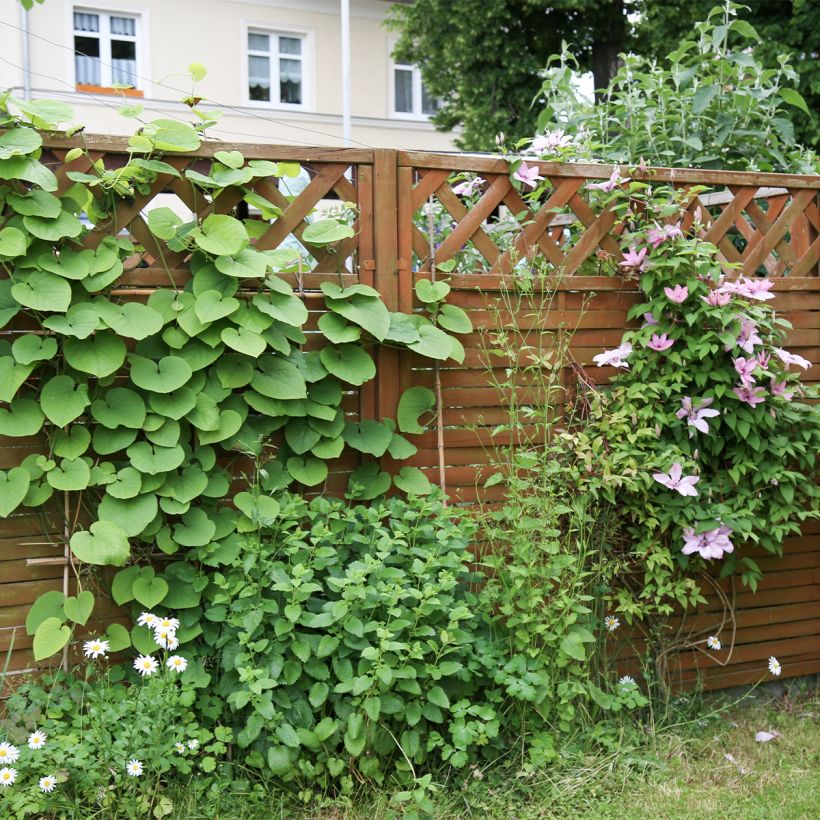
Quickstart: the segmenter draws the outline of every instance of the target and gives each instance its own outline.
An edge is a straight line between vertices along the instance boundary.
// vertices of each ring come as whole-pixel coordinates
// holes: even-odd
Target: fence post
[[[374,285],[389,311],[399,311],[399,288],[397,258],[398,250],[397,185],[397,151],[393,149],[374,149],[373,187],[373,215],[375,258]],[[376,356],[376,419],[395,418],[401,387],[401,358],[398,350],[379,345]]]

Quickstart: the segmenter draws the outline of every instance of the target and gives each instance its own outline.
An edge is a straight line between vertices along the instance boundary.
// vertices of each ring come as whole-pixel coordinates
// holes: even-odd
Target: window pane
[[[249,97],[251,100],[270,101],[270,61],[268,57],[249,56]]]
[[[249,31],[248,38],[248,49],[255,51],[262,51],[266,52],[270,50],[269,41],[269,35],[250,33]]]
[[[401,113],[413,113],[413,90],[412,92],[413,80],[412,71],[398,68],[394,70],[395,100],[395,111]]]
[[[118,17],[112,16],[110,19],[111,34],[117,35],[136,36],[136,29],[135,20],[132,18]]]
[[[86,84],[100,85],[101,81],[99,56],[100,52],[100,44],[98,38],[86,37],[75,37],[75,71],[77,83]]]
[[[127,84],[136,85],[137,81],[136,72],[137,68],[136,61],[136,43],[133,41],[128,41],[112,40],[111,44],[112,54],[112,82],[119,84]]]
[[[279,63],[280,69],[280,101],[284,103],[301,104],[302,100],[301,89],[301,74],[302,68],[301,61],[286,59],[281,59]]]
[[[439,103],[437,99],[430,96],[424,84],[422,82],[422,98],[421,102],[422,108],[422,113],[426,115],[433,115],[439,110]]]
[[[279,36],[279,52],[285,54],[301,54],[301,40],[298,38]]]
[[[99,16],[95,14],[78,13],[74,12],[74,29],[77,31],[99,32]]]

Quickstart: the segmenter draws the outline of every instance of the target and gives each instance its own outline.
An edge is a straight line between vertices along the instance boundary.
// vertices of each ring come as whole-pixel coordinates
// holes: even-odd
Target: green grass
[[[484,820],[534,820],[542,818],[569,818],[585,820],[705,820],[798,820],[820,816],[820,696],[816,693],[777,698],[759,691],[738,705],[708,716],[724,702],[714,697],[704,700],[698,716],[653,733],[647,732],[640,746],[626,744],[622,751],[555,766],[527,776],[508,769],[489,770],[469,781],[465,787],[441,784],[435,796],[436,819],[480,818]],[[272,793],[265,799],[250,800],[240,795],[225,796],[218,804],[198,805],[179,797],[176,801],[177,817],[235,820],[274,820],[387,820],[401,815],[385,796],[372,796],[302,807],[282,795]],[[766,744],[753,740],[759,730],[778,731],[781,736]]]

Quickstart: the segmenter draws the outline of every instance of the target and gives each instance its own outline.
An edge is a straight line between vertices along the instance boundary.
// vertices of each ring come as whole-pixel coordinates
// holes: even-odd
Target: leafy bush
[[[284,780],[325,787],[336,782],[349,791],[360,776],[380,782],[393,771],[408,777],[417,765],[444,761],[460,769],[499,733],[498,715],[482,694],[492,652],[470,585],[475,579],[467,549],[472,526],[454,520],[437,499],[392,499],[348,507],[340,500],[283,495],[277,522],[248,537],[234,560],[211,575],[202,639],[216,660],[214,689],[233,711],[238,743],[250,764],[266,768]]]

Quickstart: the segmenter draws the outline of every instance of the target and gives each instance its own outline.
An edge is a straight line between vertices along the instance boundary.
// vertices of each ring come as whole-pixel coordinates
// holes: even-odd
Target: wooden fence
[[[424,433],[409,464],[420,467],[456,501],[498,500],[503,488],[481,489],[487,474],[487,446],[501,443],[490,431],[507,418],[487,368],[485,335],[496,323],[498,297],[508,289],[514,272],[531,263],[551,273],[542,283],[554,294],[550,311],[536,318],[525,310],[516,317],[517,325],[535,336],[572,329],[570,351],[576,368],[599,382],[613,375],[607,368],[590,368],[593,355],[620,342],[629,308],[637,300],[633,285],[610,273],[620,258],[617,227],[612,211],[595,212],[587,183],[609,178],[612,166],[536,163],[551,187],[537,208],[527,204],[511,184],[505,161],[494,157],[351,149],[309,149],[215,143],[165,159],[179,170],[206,170],[215,151],[239,149],[246,158],[298,162],[311,178],[296,196],[287,196],[273,178],[261,178],[252,183],[255,191],[282,209],[256,242],[263,250],[300,240],[310,214],[328,198],[353,203],[357,212],[356,233],[336,254],[300,242],[311,258],[310,267],[289,279],[303,296],[310,311],[309,327],[315,328],[323,303],[319,285],[324,281],[360,282],[376,287],[390,310],[417,310],[413,287],[417,279],[446,276],[453,290],[448,301],[469,312],[476,330],[465,339],[466,356],[463,365],[443,364],[436,373],[418,356],[386,347],[376,348],[377,379],[343,400],[350,419],[394,416],[400,392],[413,385],[439,386],[443,409],[443,428]],[[813,362],[804,380],[820,382],[820,177],[672,169],[632,172],[633,178],[667,182],[687,193],[695,185],[709,186],[710,192],[688,196],[687,227],[699,223],[704,238],[718,245],[722,261],[750,275],[764,272],[776,280],[774,305],[794,324],[788,347]],[[700,674],[708,688],[757,680],[769,654],[779,657],[786,676],[820,672],[820,527],[810,525],[802,538],[789,539],[784,558],[758,557],[766,573],[755,595],[730,578],[715,582],[736,606],[733,654],[717,653],[722,662],[694,650],[669,659],[679,683],[686,687]],[[0,651],[12,645],[11,670],[30,668],[30,639],[22,628],[28,606],[45,590],[62,588],[67,578],[65,531],[60,507],[43,514],[22,513],[0,522]],[[177,196],[180,204],[198,215],[233,212],[244,194],[230,187],[211,200],[185,179],[165,174],[101,230],[91,230],[84,243],[95,248],[105,236],[127,231],[144,249],[132,258],[110,295],[141,300],[171,281],[182,286],[189,276],[185,258],[156,239],[147,228],[145,211],[157,197]],[[89,153],[66,164],[63,157],[79,140],[51,137],[46,152],[64,190],[69,186],[68,170],[86,171],[95,159],[115,168],[128,160],[125,140],[87,135],[82,143]],[[0,439],[0,468],[9,469],[42,444],[38,440]],[[685,628],[710,632],[724,611],[717,594],[708,605],[687,617]],[[482,176],[481,195],[470,206],[453,190],[453,175]],[[325,489],[340,492],[356,460],[347,456],[336,465]],[[512,236],[498,232],[499,215],[514,215],[521,228]],[[112,606],[89,628],[96,629],[118,615]],[[27,329],[15,325],[0,332],[0,340]],[[498,376],[510,362],[497,361]]]

